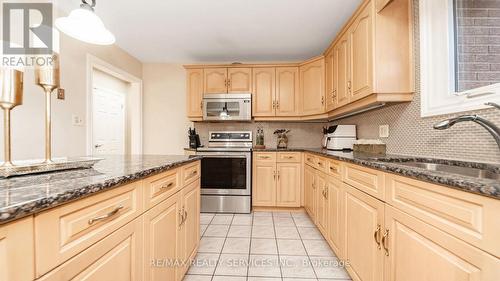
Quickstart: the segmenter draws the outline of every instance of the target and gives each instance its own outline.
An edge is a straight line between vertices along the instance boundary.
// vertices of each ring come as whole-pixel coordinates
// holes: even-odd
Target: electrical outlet
[[[82,118],[79,116],[75,114],[73,114],[72,117],[72,125],[75,126],[83,126],[84,122]]]
[[[57,91],[57,99],[61,100],[65,100],[65,89],[59,88]]]
[[[382,138],[388,138],[389,136],[389,125],[382,125],[380,126],[379,127],[379,137]]]

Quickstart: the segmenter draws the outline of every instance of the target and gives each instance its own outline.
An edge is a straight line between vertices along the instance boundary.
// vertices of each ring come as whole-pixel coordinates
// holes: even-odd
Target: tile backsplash
[[[208,131],[253,131],[254,144],[257,130],[257,127],[262,127],[264,130],[264,138],[266,147],[271,148],[276,148],[277,144],[277,137],[273,134],[276,129],[288,129],[292,131],[288,134],[289,144],[288,142],[289,147],[316,148],[321,147],[322,131],[322,127],[327,124],[309,123],[292,123],[270,122],[253,122],[249,123],[195,123],[195,127],[200,137],[202,145],[206,145],[208,141]]]

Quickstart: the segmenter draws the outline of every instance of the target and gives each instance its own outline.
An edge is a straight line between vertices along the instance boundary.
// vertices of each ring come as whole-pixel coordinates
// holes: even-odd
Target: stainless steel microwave
[[[208,121],[251,121],[251,110],[252,106],[250,93],[246,94],[205,94],[203,98],[203,120]]]

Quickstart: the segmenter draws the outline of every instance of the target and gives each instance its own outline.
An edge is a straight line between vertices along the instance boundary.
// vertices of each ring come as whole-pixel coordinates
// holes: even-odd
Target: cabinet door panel
[[[202,105],[203,93],[203,69],[188,69],[187,72],[187,113],[188,117],[198,118],[202,117],[202,111],[203,103]]]
[[[200,180],[198,179],[187,186],[182,190],[181,197],[181,212],[184,218],[184,220],[181,225],[180,238],[181,243],[180,256],[181,261],[190,261],[194,258],[195,252],[198,249],[200,233],[199,235],[200,211]],[[187,271],[190,263],[188,263],[178,271],[180,274],[179,279],[180,281]]]
[[[13,280],[25,281],[34,280],[35,276],[34,267],[35,269],[34,258],[35,254],[34,249],[34,241],[33,216],[19,220],[9,224],[4,225],[0,225],[0,280],[4,281]]]
[[[326,90],[325,94],[326,98],[326,105],[327,111],[329,111],[333,110],[334,106],[336,103],[336,99],[334,91],[335,90],[334,83],[335,82],[334,75],[334,70],[335,64],[334,60],[335,54],[334,49],[332,49],[326,54],[325,59],[325,74],[326,79],[325,80]]]
[[[316,171],[316,182],[315,180],[316,192],[316,223],[321,233],[326,236],[327,224],[328,206],[328,202],[326,193],[327,191],[326,177],[321,171]]]
[[[276,103],[275,93],[276,83],[275,68],[253,68],[253,98],[252,102],[253,106],[252,116],[261,116],[266,117],[271,116],[275,116],[275,101]]]
[[[300,86],[302,109],[302,115],[310,115],[319,114],[323,113],[325,108],[324,83],[324,58],[316,61],[306,64],[300,67]]]
[[[373,2],[367,5],[355,21],[350,29],[351,53],[351,62],[352,72],[351,76],[352,83],[351,87],[352,101],[362,98],[372,93],[373,87],[373,27],[373,19],[372,8]]]
[[[252,93],[252,68],[229,68],[227,74],[228,72],[228,93]]]
[[[341,181],[337,179],[330,176],[327,183],[328,193],[327,195],[328,199],[328,221],[327,225],[328,229],[327,234],[328,232],[327,238],[332,248],[336,254],[340,258],[344,258],[344,241],[345,221],[343,215],[343,205],[345,194],[342,183]]]
[[[276,99],[278,103],[276,113],[277,116],[298,116],[299,96],[299,67],[277,67],[276,70]]]
[[[342,37],[334,48],[334,68],[333,72],[334,76],[334,87],[335,103],[334,107],[337,108],[345,105],[350,102],[350,97],[349,89],[348,85],[350,80],[350,65],[349,52],[350,47],[349,40],[347,34]]]
[[[408,281],[429,281],[438,280],[442,281],[473,280],[492,281],[497,280],[500,275],[500,260],[466,243],[390,206],[386,206],[386,227],[389,231],[388,247],[390,256],[386,256],[386,280],[395,281],[403,280]]]
[[[204,93],[227,93],[227,68],[208,68],[204,70]]]
[[[255,160],[253,171],[253,183],[252,198],[253,206],[276,206],[276,163],[274,162],[264,161],[260,162]]]
[[[344,183],[346,193],[344,205],[344,217],[346,222],[345,237],[345,258],[350,261],[350,265],[347,269],[353,280],[374,281],[383,280],[383,270],[384,252],[378,246],[374,238],[374,234],[378,226],[383,227],[384,209],[384,203]]]
[[[278,177],[277,186],[277,207],[300,207],[300,193],[301,171],[301,163],[278,163],[277,166]]]
[[[180,218],[180,193],[177,193],[153,208],[144,214],[144,257],[146,262],[144,264],[144,280],[177,280],[178,273],[181,269],[175,266],[168,265],[162,266],[151,266],[150,260],[169,260],[174,261],[180,257],[180,236],[179,232]]]
[[[315,216],[313,205],[314,197],[313,199],[314,194],[314,190],[315,170],[311,167],[306,165],[304,168],[304,202],[305,208],[308,213],[313,220],[314,220]]]

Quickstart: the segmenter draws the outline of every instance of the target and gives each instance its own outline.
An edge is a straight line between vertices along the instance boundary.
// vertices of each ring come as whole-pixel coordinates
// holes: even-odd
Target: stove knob
[[[245,135],[243,134],[241,134],[240,137],[245,137]]]

